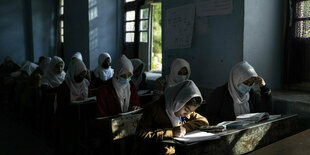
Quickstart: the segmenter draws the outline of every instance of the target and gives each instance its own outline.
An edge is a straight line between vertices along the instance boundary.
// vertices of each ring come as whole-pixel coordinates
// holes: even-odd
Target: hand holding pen
[[[183,127],[182,122],[181,116],[179,116],[180,126],[176,127],[173,128],[173,136],[176,137],[181,137],[185,135],[186,133],[186,129]]]

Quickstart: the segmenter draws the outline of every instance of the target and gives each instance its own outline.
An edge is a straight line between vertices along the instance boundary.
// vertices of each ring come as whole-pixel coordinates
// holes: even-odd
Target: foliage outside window
[[[152,52],[152,56],[151,54],[152,61],[151,59],[152,65],[151,70],[156,70],[161,71],[162,69],[162,35],[161,18],[161,4],[155,4],[153,8],[153,39]]]

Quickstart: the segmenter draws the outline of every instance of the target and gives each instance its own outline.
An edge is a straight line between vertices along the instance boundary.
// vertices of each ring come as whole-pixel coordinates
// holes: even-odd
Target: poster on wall
[[[230,14],[232,13],[233,5],[233,0],[202,0],[196,3],[196,15],[199,16],[206,16],[221,15]]]
[[[194,26],[195,12],[195,5],[193,4],[188,4],[190,5],[186,5],[179,7],[166,10],[165,27],[165,39],[164,48],[167,49],[188,48],[190,48],[192,43],[192,38]]]

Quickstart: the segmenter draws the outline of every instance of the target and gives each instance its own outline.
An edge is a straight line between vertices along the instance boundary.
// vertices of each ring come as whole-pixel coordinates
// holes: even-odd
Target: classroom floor
[[[22,155],[20,154],[29,155],[43,155],[41,154],[47,155],[51,155],[53,154],[53,150],[49,147],[47,145],[45,141],[34,133],[34,131],[17,122],[16,120],[11,119],[7,116],[1,113],[0,116],[0,154],[3,155]]]

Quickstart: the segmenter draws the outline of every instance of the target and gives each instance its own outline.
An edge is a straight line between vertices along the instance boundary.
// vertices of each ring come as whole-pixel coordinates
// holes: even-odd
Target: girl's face
[[[133,75],[129,72],[126,73],[119,76],[125,79],[127,79]]]
[[[179,111],[175,112],[175,116],[187,117],[190,113],[195,111],[198,107],[199,106],[192,106],[186,105],[182,107]]]
[[[187,75],[188,73],[188,71],[186,67],[183,67],[179,70],[178,75]]]
[[[252,77],[247,80],[242,82],[244,84],[248,86],[252,86],[255,81],[256,77]],[[241,84],[240,82],[237,86],[241,85]]]
[[[83,81],[87,73],[87,71],[83,70],[85,71],[80,72],[80,74],[78,74],[78,75],[74,77],[75,82],[79,83]]]
[[[62,62],[58,62],[60,63],[56,64],[54,68],[55,68],[55,72],[56,74],[60,74],[63,70],[63,63]]]
[[[137,77],[141,74],[143,66],[142,64],[140,65],[138,65],[140,66],[136,68],[133,72],[133,76]]]

